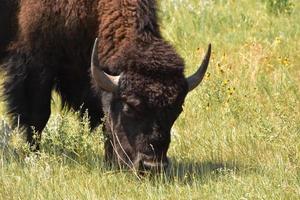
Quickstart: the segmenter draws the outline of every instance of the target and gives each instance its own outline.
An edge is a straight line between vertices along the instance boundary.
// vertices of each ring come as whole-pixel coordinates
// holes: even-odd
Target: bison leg
[[[49,68],[41,63],[44,59],[38,59],[38,61],[31,57],[29,58],[25,55],[16,54],[10,57],[10,59],[5,64],[6,73],[7,77],[4,83],[4,94],[7,101],[8,111],[12,116],[13,122],[13,127],[21,126],[25,130],[27,141],[30,145],[32,150],[39,150],[39,141],[41,133],[49,118],[50,114],[50,107],[51,91],[53,83],[53,74]]]

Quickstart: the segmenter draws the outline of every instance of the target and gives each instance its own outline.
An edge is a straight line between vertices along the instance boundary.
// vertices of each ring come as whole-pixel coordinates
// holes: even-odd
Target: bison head
[[[211,47],[210,45],[203,61],[197,72],[188,78],[185,78],[182,72],[178,73],[172,73],[152,74],[131,70],[124,71],[118,76],[113,76],[108,74],[103,71],[99,64],[98,55],[98,45],[96,40],[93,50],[91,62],[91,74],[95,87],[101,89],[102,103],[103,109],[106,114],[104,128],[105,135],[107,136],[105,146],[105,158],[109,161],[114,161],[121,165],[136,169],[153,169],[160,170],[166,168],[169,163],[167,156],[167,152],[170,142],[170,132],[173,124],[182,111],[182,106],[187,93],[195,88],[202,81],[208,65],[211,52]]]

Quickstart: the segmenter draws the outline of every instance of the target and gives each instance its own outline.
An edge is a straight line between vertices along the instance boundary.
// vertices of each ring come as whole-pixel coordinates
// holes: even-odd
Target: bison
[[[92,128],[98,125],[103,117],[105,139],[105,160],[111,162],[137,169],[161,169],[168,166],[167,153],[171,138],[170,131],[173,124],[182,111],[182,107],[187,93],[195,88],[202,80],[208,66],[211,52],[210,44],[200,67],[192,76],[185,78],[184,73],[184,62],[171,45],[162,38],[158,23],[155,0],[48,0],[19,0],[17,37],[12,41],[7,49],[8,54],[4,66],[7,78],[4,84],[4,92],[9,110],[15,125],[19,122],[24,128],[30,145],[37,148],[41,133],[47,122],[50,114],[50,107],[51,91],[56,90],[61,96],[63,103],[77,110],[88,111]],[[35,138],[33,132],[39,134]]]

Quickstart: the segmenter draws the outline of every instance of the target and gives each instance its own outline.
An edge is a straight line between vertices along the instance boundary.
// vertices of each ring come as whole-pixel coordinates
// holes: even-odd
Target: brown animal
[[[187,93],[196,87],[201,81],[207,68],[211,51],[210,46],[202,65],[196,73],[187,79],[183,76],[184,64],[182,59],[168,43],[161,36],[157,20],[155,0],[50,0],[21,0],[18,18],[19,30],[17,39],[12,41],[5,67],[8,78],[4,85],[9,111],[26,129],[28,142],[34,147],[37,141],[33,137],[32,127],[40,134],[46,124],[50,114],[50,102],[52,88],[60,93],[64,102],[76,109],[88,109],[92,127],[96,126],[105,113],[105,126],[104,131],[106,136],[105,149],[106,160],[113,161],[126,166],[145,169],[162,168],[168,166],[167,152],[171,138],[170,131],[174,122],[182,111],[182,106]],[[90,60],[93,41],[97,36],[100,41],[95,43],[92,59],[92,63]],[[91,81],[98,96],[91,91]],[[91,80],[89,70],[91,64]]]

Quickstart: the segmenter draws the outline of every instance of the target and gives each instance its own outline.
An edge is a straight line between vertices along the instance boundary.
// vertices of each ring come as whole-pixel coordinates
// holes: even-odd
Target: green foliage
[[[102,162],[101,154],[103,153],[103,143],[101,127],[100,125],[95,131],[91,132],[89,125],[88,117],[87,112],[84,116],[82,120],[80,120],[80,113],[70,112],[72,113],[57,114],[51,118],[46,127],[43,133],[43,139],[41,143],[42,148],[44,152],[52,154],[58,156],[62,156],[70,160],[76,160],[76,162],[86,165],[95,162]]]
[[[266,2],[268,11],[276,15],[283,14],[291,14],[293,10],[294,6],[294,4],[288,0],[265,0]]]
[[[300,193],[300,76],[300,22],[300,12],[292,12],[288,15],[280,15],[274,17],[266,12],[265,4],[260,1],[244,0],[237,1],[233,0],[204,1],[194,0],[164,0],[159,3],[162,35],[173,45],[186,61],[186,75],[193,73],[197,68],[208,43],[212,43],[213,50],[208,72],[200,86],[189,94],[185,102],[184,109],[172,130],[172,140],[169,152],[173,165],[167,173],[152,177],[146,176],[140,180],[132,173],[107,168],[103,161],[103,138],[100,128],[90,133],[87,115],[81,120],[78,113],[59,110],[61,104],[56,94],[53,99],[51,119],[43,133],[40,155],[31,154],[22,139],[21,129],[10,132],[4,122],[9,119],[5,114],[4,103],[0,101],[0,118],[4,119],[0,126],[0,199],[216,199],[299,199]],[[299,10],[300,2],[295,0],[294,9]]]

